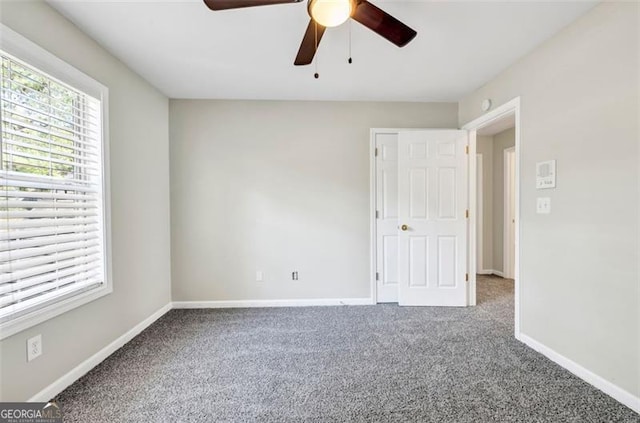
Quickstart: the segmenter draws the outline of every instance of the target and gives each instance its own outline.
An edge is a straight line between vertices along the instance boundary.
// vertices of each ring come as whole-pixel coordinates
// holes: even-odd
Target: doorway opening
[[[519,340],[520,326],[520,305],[519,248],[520,134],[520,100],[516,98],[462,127],[469,131],[470,169],[470,202],[471,218],[469,224],[469,267],[471,275],[469,290],[469,304],[473,305],[504,299],[505,295],[513,296],[515,337]]]
[[[515,121],[513,113],[478,130],[476,138],[477,188],[476,239],[477,275],[476,280],[478,305],[513,301],[514,290],[513,283],[515,262]]]
[[[514,116],[511,115],[477,131],[476,142],[477,205],[476,220],[476,251],[477,275],[493,275],[513,280],[515,253],[515,232],[514,228],[515,218],[515,135]]]

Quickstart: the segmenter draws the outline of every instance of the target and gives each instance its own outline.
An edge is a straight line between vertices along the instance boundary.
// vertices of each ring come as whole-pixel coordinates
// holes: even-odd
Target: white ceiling
[[[309,19],[306,10],[306,3],[281,5],[217,12],[210,11],[201,0],[140,0],[136,1],[50,0],[50,4],[170,98],[419,101],[456,101],[477,88],[592,7],[596,1],[565,2],[417,1],[371,1],[418,31],[418,36],[407,47],[399,48],[354,21],[352,25],[353,65],[348,64],[348,24],[327,31],[318,50],[320,80],[313,79],[314,65],[295,67],[293,62]]]

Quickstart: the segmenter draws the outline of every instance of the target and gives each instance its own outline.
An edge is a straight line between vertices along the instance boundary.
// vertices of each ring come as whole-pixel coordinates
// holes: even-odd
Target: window
[[[1,69],[0,102],[1,139],[0,144],[0,328],[4,337],[111,291],[108,275],[107,221],[105,163],[106,144],[104,114],[106,88],[3,26],[0,50]]]

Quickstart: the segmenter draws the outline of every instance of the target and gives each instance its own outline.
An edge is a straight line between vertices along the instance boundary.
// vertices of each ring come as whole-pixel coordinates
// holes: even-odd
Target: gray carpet
[[[480,278],[477,308],[404,308],[395,305],[215,310],[173,310],[55,398],[66,414],[65,422],[497,422],[640,422],[639,416],[514,339],[513,334],[513,281],[492,277]]]

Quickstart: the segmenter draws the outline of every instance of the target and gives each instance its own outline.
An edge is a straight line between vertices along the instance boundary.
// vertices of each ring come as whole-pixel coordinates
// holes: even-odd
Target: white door
[[[465,149],[467,142],[467,131],[451,130],[399,132],[398,143],[398,254],[399,304],[417,306],[467,306],[466,272],[467,264],[467,220],[466,216],[468,191],[467,169],[468,161]]]
[[[376,272],[377,296],[377,303],[398,302],[398,236],[397,222],[398,214],[398,184],[397,151],[398,133],[378,133],[375,140],[376,156],[376,256],[377,268]]]

